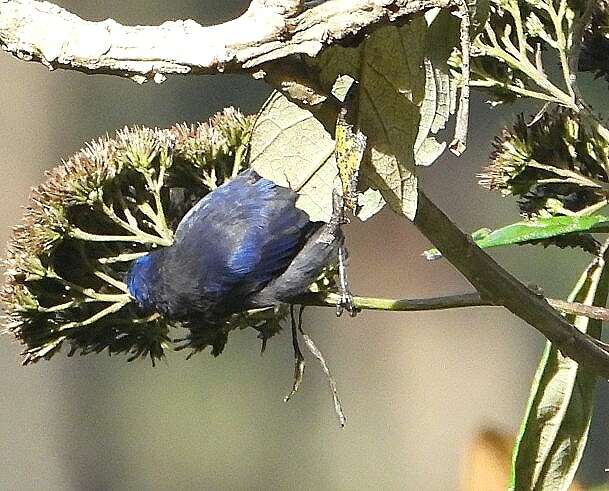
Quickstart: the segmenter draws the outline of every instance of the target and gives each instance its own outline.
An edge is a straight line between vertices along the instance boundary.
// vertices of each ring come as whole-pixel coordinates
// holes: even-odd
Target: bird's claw
[[[340,291],[340,297],[336,304],[336,313],[337,317],[342,316],[343,312],[346,310],[352,318],[357,315],[357,309],[353,302],[353,296],[348,290]]]

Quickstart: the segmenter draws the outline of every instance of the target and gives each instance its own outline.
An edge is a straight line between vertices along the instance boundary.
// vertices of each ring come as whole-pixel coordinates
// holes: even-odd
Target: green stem
[[[147,201],[138,205],[138,209],[151,221],[151,225],[161,237],[168,241],[173,242],[172,235],[171,231],[167,225],[163,214],[159,215],[152,207]],[[162,206],[158,209],[162,210]]]
[[[234,161],[233,160],[232,178],[236,177],[240,170],[242,166],[242,162],[244,153],[248,145],[243,145],[239,145],[235,152]]]
[[[98,300],[91,298],[85,298],[83,299],[77,299],[50,307],[37,307],[39,312],[47,313],[58,312],[62,311],[85,304],[90,303],[108,303]]]
[[[165,247],[172,245],[173,241],[142,232],[137,235],[133,235],[129,236],[125,235],[105,235],[88,233],[81,229],[76,227],[74,227],[69,230],[68,235],[73,238],[87,241],[98,242],[127,242],[145,244],[154,244]]]
[[[608,204],[608,203],[607,199],[604,199],[596,203],[574,213],[574,216],[586,216],[591,215],[603,208]]]
[[[512,68],[521,72],[537,85],[561,104],[578,112],[579,108],[575,101],[574,96],[568,94],[555,85],[549,80],[544,72],[534,65],[531,62],[526,55],[526,48],[524,54],[518,49],[518,56],[507,51],[501,46],[491,25],[487,24],[485,27],[485,32],[492,46],[483,44],[479,46],[487,56],[490,56],[502,61]],[[518,30],[519,9],[514,9],[509,11],[515,19],[516,29]],[[520,42],[520,35],[517,34]],[[522,29],[522,24],[519,28]]]
[[[579,107],[575,104],[575,100],[555,85],[527,59],[523,61],[513,56],[501,48],[492,47],[492,48],[487,47],[487,54],[496,58],[504,62],[512,68],[520,71],[524,74],[537,85],[557,100],[562,105],[575,111],[579,111]]]
[[[517,0],[516,2],[510,1],[508,4],[507,9],[513,17],[517,35],[518,44],[518,48],[519,54],[521,58],[527,58],[527,54],[526,52],[527,46],[527,42],[523,27],[520,9]]]
[[[144,237],[151,238],[156,237],[143,231],[135,224],[131,223],[133,218],[135,217],[127,218],[128,222],[125,221],[119,217],[111,206],[109,206],[102,200],[100,204],[103,213],[107,215],[113,222],[132,234]],[[161,230],[156,231],[164,238],[169,238],[165,235],[165,231],[161,226]],[[160,221],[156,214],[152,214],[155,221]],[[126,207],[124,211],[127,217],[130,213]],[[141,210],[143,205],[139,205]],[[149,204],[145,203],[149,207],[151,208]],[[161,223],[164,223],[164,219]]]
[[[554,166],[543,164],[535,160],[530,160],[527,166],[530,167],[540,169],[564,178],[559,181],[564,182],[571,180],[581,185],[581,186],[598,188],[608,190],[609,188],[609,184],[594,178],[584,176],[568,169],[562,169]]]
[[[480,294],[476,292],[437,297],[414,299],[401,299],[355,296],[352,299],[354,307],[359,310],[389,311],[400,312],[432,311],[459,308],[489,306],[500,306],[482,298]],[[609,320],[609,309],[603,307],[589,306],[581,303],[565,301],[564,300],[547,298],[546,301],[555,309],[565,314],[578,315],[600,320]],[[340,295],[333,293],[309,293],[298,298],[293,302],[302,305],[335,307],[341,299]]]
[[[359,310],[392,311],[398,312],[439,310],[457,308],[479,306],[489,306],[493,304],[483,301],[479,293],[468,293],[441,297],[417,299],[400,299],[354,296],[352,300],[355,308]],[[341,297],[335,293],[311,293],[299,298],[296,303],[302,303],[303,305],[334,306],[340,301]]]
[[[129,225],[135,228],[139,228],[138,226],[137,219],[133,215],[130,210],[128,205],[125,200],[121,190],[116,187],[114,187],[113,191],[113,195],[120,205]]]
[[[86,326],[94,323],[98,321],[107,316],[117,312],[125,306],[129,302],[115,302],[97,313],[86,319],[82,321],[73,321],[61,326],[57,331],[62,332],[67,330]]]
[[[128,293],[120,294],[103,294],[96,291],[91,288],[86,288],[72,282],[63,278],[52,271],[48,271],[47,276],[59,282],[67,288],[65,289],[76,291],[89,298],[100,302],[123,303],[127,303],[131,301],[131,297]]]
[[[145,175],[148,186],[152,193],[155,201],[155,205],[154,222],[160,235],[164,237],[171,237],[172,233],[167,224],[161,198],[161,190],[164,182],[165,172],[165,165],[160,164],[157,180],[155,183],[148,174]]]
[[[545,93],[535,91],[517,86],[513,84],[509,84],[495,80],[488,79],[486,80],[475,80],[470,82],[470,86],[479,87],[501,87],[519,95],[548,102],[553,102],[561,105],[562,101]]]
[[[137,224],[133,224],[129,222],[124,221],[117,215],[112,207],[107,205],[102,199],[100,205],[103,213],[109,217],[112,222],[118,225],[127,231],[133,234],[139,234],[144,233],[138,228]]]
[[[566,10],[566,2],[562,0],[557,13],[552,1],[548,2],[548,8],[547,10],[552,20],[555,32],[562,73],[565,84],[573,101],[575,101],[575,93],[573,88],[574,82],[574,78],[572,81],[572,75],[575,76],[575,74],[571,74],[569,64],[567,52],[568,52],[570,47],[565,36],[562,22],[565,16]]]
[[[127,285],[121,281],[120,281],[105,273],[94,269],[93,274],[110,285],[119,290],[125,293],[129,293]]]
[[[68,302],[50,307],[38,307],[38,312],[48,313],[57,312],[70,309],[71,308],[79,305],[84,302],[81,300],[73,300]]]
[[[147,254],[147,252],[141,252],[137,253],[126,253],[111,257],[102,257],[96,260],[101,264],[111,264],[121,262],[127,262],[132,261]]]

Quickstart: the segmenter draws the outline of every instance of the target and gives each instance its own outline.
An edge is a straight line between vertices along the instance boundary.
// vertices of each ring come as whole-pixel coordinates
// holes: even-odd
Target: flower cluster
[[[126,128],[112,138],[100,139],[48,173],[46,181],[34,190],[21,224],[16,227],[8,247],[7,280],[1,294],[7,314],[7,329],[26,347],[22,353],[24,364],[51,357],[64,345],[69,346],[69,354],[98,352],[127,353],[130,359],[149,356],[153,361],[163,356],[164,350],[171,345],[170,330],[185,327],[188,334],[180,346],[199,351],[211,345],[213,354],[219,354],[225,343],[228,332],[236,328],[255,327],[264,341],[279,330],[279,322],[287,313],[285,306],[234,315],[215,326],[181,325],[169,321],[158,314],[144,315],[132,301],[123,280],[132,260],[156,248],[171,245],[173,238],[173,231],[188,209],[207,193],[243,169],[247,164],[246,156],[253,119],[229,108],[211,118],[209,122],[192,126],[181,124],[168,129]]]
[[[608,203],[609,181],[609,146],[600,125],[592,120],[585,121],[580,115],[565,109],[558,108],[527,123],[521,114],[513,128],[503,130],[501,136],[496,138],[494,151],[491,155],[491,162],[480,175],[480,184],[488,189],[498,191],[505,196],[517,196],[521,215],[530,220],[560,216],[576,218],[594,214]],[[533,242],[546,246],[550,244],[562,247],[578,247],[594,254],[598,252],[598,243],[591,234],[575,232]]]
[[[607,203],[609,164],[609,144],[596,129],[594,123],[585,124],[580,117],[565,109],[556,109],[543,115],[528,124],[521,114],[512,129],[505,129],[495,143],[495,150],[491,156],[491,162],[481,175],[480,183],[487,188],[500,191],[504,195],[513,195],[519,197],[519,204],[522,214],[528,218],[559,215],[586,214]]]

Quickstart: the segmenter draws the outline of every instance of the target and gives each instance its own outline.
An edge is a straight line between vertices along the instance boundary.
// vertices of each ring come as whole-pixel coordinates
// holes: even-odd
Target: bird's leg
[[[353,304],[353,297],[349,290],[347,275],[347,268],[346,264],[347,252],[344,244],[344,240],[341,240],[338,249],[338,257],[339,299],[336,305],[336,315],[340,317],[346,309],[352,318],[357,315],[357,310]],[[340,195],[335,190],[333,196],[333,214],[330,223],[336,224],[336,234],[340,229],[341,225],[349,222],[345,215],[344,201]]]
[[[349,289],[348,284],[346,266],[346,249],[342,243],[338,250],[338,265],[339,287],[339,295],[340,297],[336,305],[336,314],[339,318],[346,309],[351,317],[355,317],[357,314],[357,310],[354,306],[353,301],[353,297]]]
[[[294,313],[294,305],[290,305],[291,328],[292,334],[292,341],[294,353],[295,364],[293,385],[291,391],[283,400],[287,403],[293,395],[297,392],[302,381],[305,365],[305,361],[299,346],[298,337],[298,332],[301,331],[302,319],[302,314],[305,306],[301,306],[299,310],[299,318],[297,323]]]
[[[341,109],[337,117],[335,133],[335,156],[342,188],[342,197],[335,190],[333,197],[333,215],[332,219],[337,225],[338,230],[342,224],[349,223],[345,216],[346,209],[356,214],[358,205],[357,200],[358,194],[357,189],[360,166],[366,150],[366,137],[360,130],[355,122],[355,102],[357,98],[358,88],[358,83],[353,80],[345,96]],[[340,317],[345,309],[351,316],[355,316],[357,312],[353,304],[353,300],[348,288],[346,269],[346,250],[342,239],[339,244],[338,255],[339,297],[336,307],[336,315]]]

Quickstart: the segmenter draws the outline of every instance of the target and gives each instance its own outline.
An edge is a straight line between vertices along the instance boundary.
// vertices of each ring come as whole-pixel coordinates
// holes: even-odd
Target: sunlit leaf
[[[306,211],[313,220],[328,221],[332,213],[332,190],[338,187],[338,172],[334,152],[334,140],[319,121],[308,111],[291,102],[279,92],[274,92],[258,114],[251,140],[250,155],[250,166],[264,177],[296,190],[300,195],[297,206]]]
[[[329,92],[339,77],[347,75],[358,81],[358,90],[353,105],[354,123],[368,139],[368,151],[360,175],[360,189],[372,188],[378,190],[393,209],[412,218],[416,210],[417,185],[414,170],[415,164],[430,165],[442,152],[446,144],[437,141],[430,135],[443,128],[454,108],[456,86],[448,77],[447,60],[453,47],[458,41],[458,21],[445,11],[429,16],[418,15],[405,25],[381,27],[356,47],[332,46],[308,62],[320,71],[321,83]],[[261,174],[282,184],[289,184],[303,195],[298,205],[317,219],[328,220],[332,208],[331,190],[336,187],[337,167],[333,153],[334,141],[324,127],[308,113],[275,92],[260,111],[252,136],[251,165]],[[362,216],[370,216],[380,208],[376,206],[365,211]]]
[[[419,161],[429,164],[441,153],[441,148],[431,143],[424,145],[432,128],[436,130],[442,127],[448,117],[450,106],[450,84],[445,76],[437,78],[431,59],[436,58],[446,60],[458,39],[458,35],[450,36],[446,34],[452,19],[445,11],[433,19],[418,16],[404,26],[389,26],[376,31],[356,48],[335,46],[325,51],[311,62],[321,69],[322,83],[330,87],[338,76],[347,74],[359,82],[359,91],[355,102],[357,123],[368,139],[370,166],[362,170],[393,209],[412,218],[416,211],[417,184],[415,172],[415,154],[417,150],[431,152],[432,158],[421,152]],[[439,32],[445,33],[443,39]],[[432,20],[431,27],[427,23]]]
[[[481,229],[473,233],[472,237],[480,248],[488,248],[527,243],[578,232],[586,233],[609,232],[609,217],[601,215],[591,216],[559,216],[528,221],[521,221],[493,231],[489,229]],[[424,253],[427,259],[432,260],[442,256],[437,249],[430,249]]]

